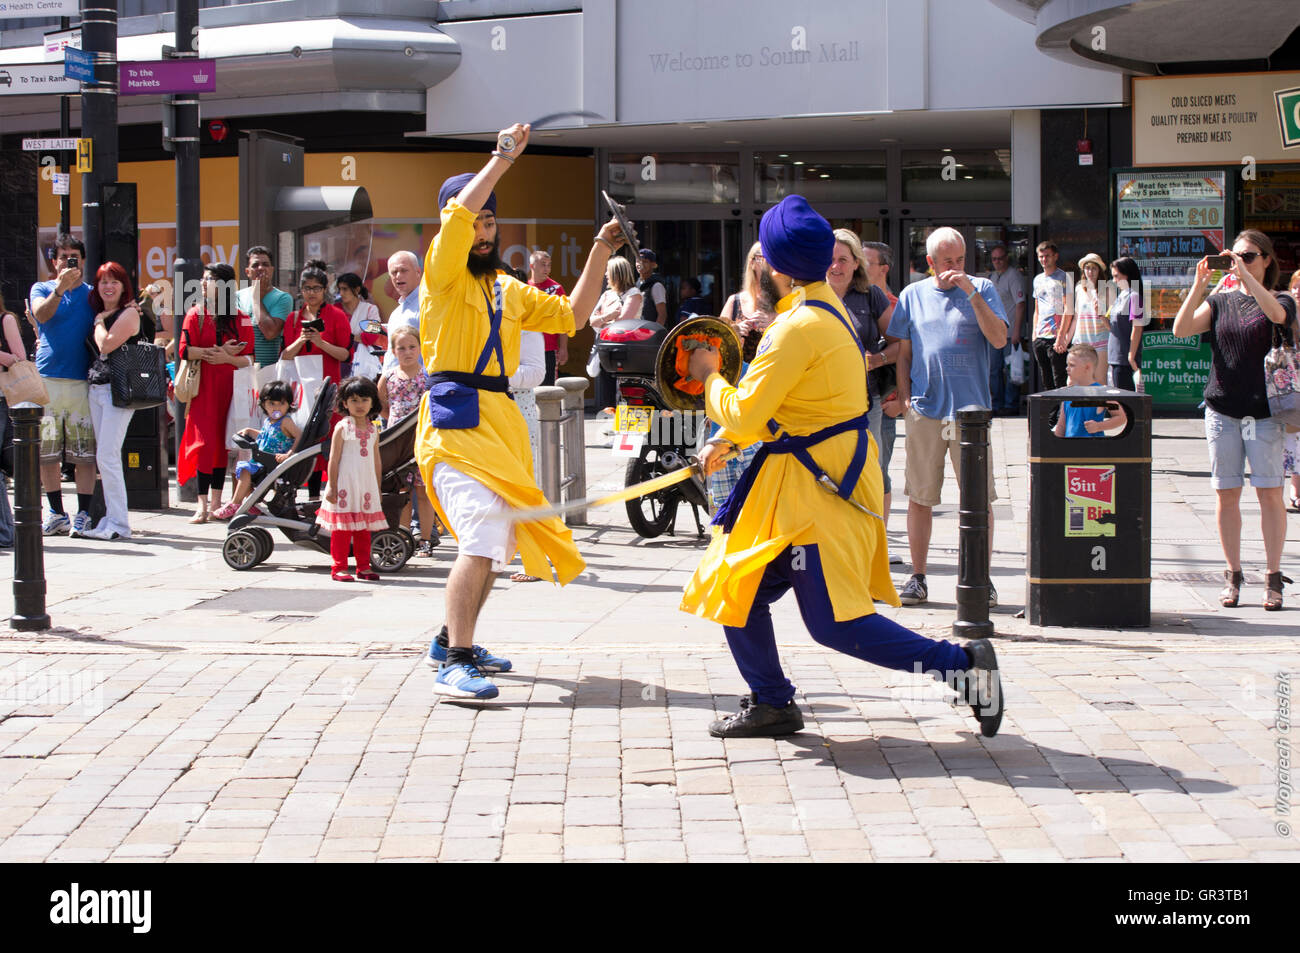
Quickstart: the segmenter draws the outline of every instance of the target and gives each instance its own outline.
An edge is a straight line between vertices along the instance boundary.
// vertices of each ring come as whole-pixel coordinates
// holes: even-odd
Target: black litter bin
[[[1151,397],[1133,392],[1101,387],[1066,387],[1029,396],[1030,515],[1029,519],[1027,617],[1032,624],[1087,627],[1150,626],[1151,509]],[[1129,420],[1123,429],[1095,437],[1057,438],[1052,427],[1056,408],[1067,399],[1077,406],[1097,406],[1110,401],[1122,406]]]

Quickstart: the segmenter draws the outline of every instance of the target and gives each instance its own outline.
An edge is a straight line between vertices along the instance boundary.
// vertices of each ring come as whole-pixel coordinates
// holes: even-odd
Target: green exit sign
[[[1274,95],[1277,104],[1281,138],[1284,149],[1300,146],[1300,87],[1290,89],[1277,91]]]

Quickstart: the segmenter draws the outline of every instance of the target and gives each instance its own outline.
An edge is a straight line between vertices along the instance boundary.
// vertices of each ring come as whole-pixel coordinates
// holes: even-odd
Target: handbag
[[[1273,347],[1265,357],[1264,366],[1266,391],[1271,416],[1285,426],[1300,426],[1300,359],[1294,346],[1286,341],[1278,325],[1273,324]]]
[[[176,400],[183,403],[189,403],[198,393],[201,382],[202,361],[186,359],[178,362],[174,382],[174,395]],[[190,346],[189,332],[181,332],[185,338],[187,353]]]
[[[106,362],[110,378],[110,393],[114,407],[134,410],[149,409],[163,404],[167,398],[168,376],[166,370],[165,347],[138,339],[123,343],[108,355]]]
[[[0,391],[11,408],[20,403],[29,402],[46,406],[49,402],[49,396],[35,364],[27,360],[15,361],[8,369],[0,370]]]

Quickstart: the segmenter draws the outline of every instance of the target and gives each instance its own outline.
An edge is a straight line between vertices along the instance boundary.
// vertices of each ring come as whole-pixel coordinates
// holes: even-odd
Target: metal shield
[[[684,354],[694,347],[712,346],[721,353],[720,373],[732,386],[738,382],[743,361],[740,341],[730,324],[716,316],[697,316],[681,323],[669,332],[661,345],[656,361],[656,384],[665,405],[676,411],[700,411],[704,409],[703,382],[694,381],[686,374]]]

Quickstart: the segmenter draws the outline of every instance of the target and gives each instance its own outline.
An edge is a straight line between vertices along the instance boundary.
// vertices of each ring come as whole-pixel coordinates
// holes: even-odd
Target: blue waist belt
[[[853,458],[838,487],[837,495],[846,500],[850,498],[859,481],[867,456],[868,413],[830,426],[805,436],[786,435],[762,444],[735,487],[714,516],[713,525],[721,525],[725,532],[731,532],[758,473],[767,457],[772,454],[792,454],[821,483],[830,479],[808,452],[809,448],[841,433],[856,431],[858,436]],[[778,429],[774,420],[767,425],[774,433]]]

